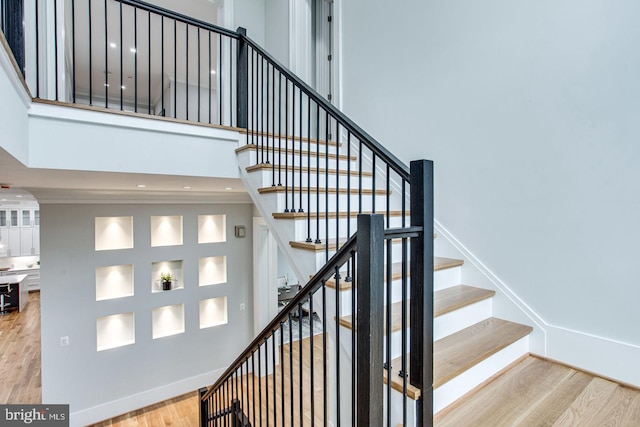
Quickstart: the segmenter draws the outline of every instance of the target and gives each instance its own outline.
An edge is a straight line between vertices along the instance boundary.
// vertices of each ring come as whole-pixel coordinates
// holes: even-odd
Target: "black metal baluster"
[[[256,391],[255,384],[255,354],[253,351],[251,355],[252,363],[251,377],[252,383],[252,408],[253,426],[256,426],[256,409],[255,407],[256,403],[255,392]]]
[[[280,368],[281,390],[281,405],[282,423],[283,427],[285,424],[285,386],[284,375],[285,371],[284,364],[285,360],[284,355],[284,332],[283,330],[284,322],[280,322]]]
[[[311,234],[311,196],[310,192],[311,186],[311,172],[312,174],[310,163],[311,165],[311,97],[308,97],[307,128],[308,126],[307,133],[308,144],[307,147],[307,191],[307,234],[306,243],[312,243]],[[302,161],[300,167],[302,168]],[[302,190],[301,192],[301,198],[302,196]]]
[[[222,36],[220,33],[218,36],[218,56],[219,60],[218,69],[218,86],[219,108],[219,119],[218,124],[221,125],[223,124],[223,90],[222,83],[223,65],[222,42]]]
[[[350,229],[351,221],[351,132],[347,130],[347,195],[348,193],[347,200],[347,240],[351,235]],[[350,259],[347,263],[347,276],[344,281],[351,282],[353,277],[349,274]],[[353,288],[352,291],[352,300],[354,300],[353,293]],[[338,169],[338,180],[340,172]],[[356,354],[355,353],[352,349],[352,354]]]
[[[105,58],[105,81],[104,85],[105,89],[105,108],[108,108],[108,100],[109,102],[108,95],[109,82],[108,59],[108,44],[109,46],[108,39],[108,21],[107,16],[108,12],[107,7],[107,0],[104,0],[104,11],[105,45],[105,52],[104,50]]]
[[[357,319],[356,304],[356,253],[352,251],[347,265],[351,264],[351,271],[348,275],[351,279],[351,302],[352,324],[351,332],[352,358],[351,380],[352,382],[352,394],[351,398],[352,406],[352,426],[356,426],[356,392],[357,388],[356,371],[357,367],[356,362],[358,359],[358,355],[356,343],[356,329],[355,327]]]
[[[177,53],[177,22],[178,21],[174,20],[174,51],[173,49],[174,57],[174,80],[173,84],[174,90],[174,118],[177,118],[177,60],[178,62]]]
[[[260,71],[260,101],[258,105],[259,110],[260,130],[260,134],[261,142],[263,153],[263,157],[262,162],[269,164],[269,151],[268,153],[269,146],[267,140],[266,151],[266,157],[265,154],[265,133],[264,124],[265,120],[264,113],[264,104],[265,98],[264,91],[265,87],[264,82],[264,73],[265,59],[261,56]]]
[[[277,186],[282,186],[282,182],[281,178],[282,172],[282,98],[282,76],[280,73],[278,81],[279,85],[278,102],[278,182]],[[273,184],[271,184],[275,186],[275,178],[273,175],[275,172],[275,156],[274,161],[272,167],[272,180]]]
[[[208,73],[207,71],[208,77],[208,123],[211,124],[212,116],[211,112],[212,108],[212,93],[211,80],[211,76],[213,72],[212,67],[211,56],[212,58],[211,51],[211,31],[208,31]]]
[[[402,342],[401,346],[402,350],[401,359],[401,368],[403,373],[407,373],[407,355],[408,349],[407,314],[407,299],[408,273],[407,269],[409,261],[408,260],[408,245],[407,238],[403,238],[402,241],[402,312],[402,337],[401,335]],[[406,423],[407,417],[407,375],[403,375],[403,382],[402,409],[403,419],[403,423]],[[405,181],[402,179],[403,195],[402,199],[403,207],[403,214],[406,198],[404,197]],[[403,228],[405,227],[404,214],[403,216]]]
[[[320,194],[320,189],[319,185],[320,181],[320,155],[319,151],[320,129],[320,106],[316,103],[316,168],[316,232],[316,237],[315,244],[321,244],[320,235],[320,204],[319,200]]]
[[[229,90],[230,97],[229,108],[229,112],[230,116],[228,126],[233,126],[233,86],[233,57],[232,52],[233,54],[233,48],[232,44],[233,40],[229,38]]]
[[[298,303],[298,314],[299,336],[299,376],[299,397],[300,395],[299,404],[299,414],[300,426],[303,426],[304,404],[304,390],[303,361],[303,310],[302,303]]]
[[[226,380],[222,387],[221,391],[222,400],[221,413],[224,427],[228,427],[228,426],[227,422],[228,418],[226,414],[227,405],[228,403],[227,386],[228,382],[227,384]]]
[[[289,212],[288,197],[288,164],[289,152],[288,148],[289,140],[289,126],[288,128],[289,120],[289,82],[287,78],[285,78],[285,193],[285,207],[284,212]]]
[[[330,118],[328,111],[325,111],[325,262],[329,260],[329,168],[330,164],[329,159],[329,126]],[[337,246],[337,235],[336,237],[336,248]],[[339,211],[335,213],[339,216]]]
[[[310,399],[311,423],[312,427],[315,425],[315,404],[314,369],[314,344],[315,340],[314,333],[314,321],[315,321],[313,305],[313,295],[309,295],[309,313],[310,335]]]
[[[257,354],[258,352],[258,398],[259,420],[259,425],[262,426],[262,368],[261,349],[261,345],[258,345]]]
[[[266,120],[266,129],[267,147],[271,147],[275,150],[273,140],[269,143],[269,104],[270,106],[269,87],[270,80],[269,71],[269,64],[267,61],[266,90],[266,98],[264,98],[264,87],[263,90],[263,101],[266,105],[265,112],[265,116],[263,116],[263,120],[267,119]],[[272,154],[272,163],[275,163],[275,151],[273,151]],[[268,157],[269,151],[267,151],[267,159]]]
[[[272,165],[272,186],[275,185],[275,132],[276,134],[275,118],[276,114],[275,105],[276,94],[275,91],[276,71],[275,67],[272,67],[273,75],[271,80],[272,84],[272,103],[271,107],[272,115],[271,119],[272,121],[272,145],[274,149]],[[280,168],[280,165],[277,166]]]
[[[300,106],[300,120],[299,151],[299,207],[298,212],[304,212],[302,199],[303,183],[303,142],[302,144],[303,136],[303,117],[302,113],[303,109],[303,95],[302,90],[299,90],[300,96],[299,102]],[[295,167],[293,170],[295,171]]]
[[[134,7],[134,112],[138,111],[137,107],[138,99],[138,55],[137,32],[137,8]],[[149,77],[150,80],[150,74]]]
[[[198,69],[197,74],[197,81],[198,93],[197,100],[198,104],[197,113],[197,122],[201,122],[201,44],[200,29],[198,26],[197,31],[197,48],[198,52],[197,59],[197,65]]]
[[[58,19],[57,0],[54,0],[54,57],[55,63],[54,61],[55,71],[55,100],[59,102],[59,87],[58,64]]]
[[[71,0],[71,15],[72,24],[71,22],[72,32],[71,36],[72,40],[72,54],[73,56],[72,61],[72,95],[73,103],[76,103],[76,54],[75,31],[75,0]]]
[[[185,24],[185,65],[186,69],[185,74],[185,118],[188,122],[189,118],[189,24]]]
[[[296,138],[295,127],[296,123],[295,116],[295,85],[292,85],[292,125],[291,142],[292,146],[291,155],[291,207],[290,212],[295,213],[296,209],[295,208],[295,154]],[[289,170],[287,170],[287,177],[289,174]],[[302,146],[300,142],[300,151]]]
[[[376,214],[376,156],[375,151],[374,153],[372,149],[372,204],[372,213]]]
[[[276,336],[277,330],[272,330],[272,365],[273,389],[273,425],[276,426],[277,424],[277,396],[276,365]]]
[[[294,422],[294,396],[293,377],[294,379],[293,370],[293,353],[292,355],[293,347],[293,341],[292,328],[293,330],[292,321],[292,316],[291,312],[288,313],[289,339],[289,374],[290,408],[290,418],[291,426],[295,425]]]
[[[341,330],[340,319],[341,314],[340,307],[340,282],[341,276],[339,270],[339,266],[336,266],[334,271],[335,289],[335,309],[336,313],[335,318],[335,347],[336,373],[335,377],[336,385],[336,413],[337,415],[336,422],[337,427],[341,425],[340,390],[340,354],[340,328]],[[327,148],[328,146],[328,140],[327,142]]]
[[[89,105],[93,105],[92,102],[92,40],[92,10],[91,5],[93,1],[89,0],[88,5],[88,26],[89,54],[88,58],[89,64],[89,72],[88,76],[89,80]],[[37,0],[36,1],[36,52],[37,74],[39,73],[39,69],[38,62],[39,64],[38,33],[38,21]],[[39,97],[39,76],[38,74],[37,83],[37,97]]]
[[[387,425],[391,425],[391,413],[390,409],[391,395],[391,387],[392,361],[391,357],[392,319],[392,283],[393,279],[392,272],[392,239],[386,239],[386,264],[385,268],[386,272],[386,276],[385,280],[386,284],[386,300],[385,304],[386,318],[386,323],[385,327],[386,331],[385,340],[385,346],[386,354],[385,367],[387,371],[387,376],[388,380],[386,385],[385,385],[387,397],[387,406],[386,417]],[[388,225],[388,215],[387,217],[387,227]]]
[[[327,325],[326,321],[327,317],[326,312],[326,280],[322,280],[322,288],[323,314],[322,318],[323,334],[323,355],[322,353],[323,361],[323,414],[324,426],[328,425],[328,387],[327,383],[328,379],[327,360]]]
[[[359,161],[358,167],[359,181],[358,192],[359,208],[358,213],[362,213],[362,180],[363,176],[362,173],[363,173],[362,166],[362,159],[363,155],[362,148],[363,145],[361,140],[359,140],[359,150],[358,163]]]
[[[166,117],[166,113],[164,109],[164,16],[160,16],[160,60],[161,65],[160,66],[161,70],[160,79],[160,96],[161,100],[160,101],[161,105],[160,106],[160,112],[162,113],[162,117]]]
[[[335,175],[336,185],[336,209],[335,207],[336,215],[336,252],[340,247],[340,236],[339,229],[341,216],[340,211],[340,205],[339,201],[340,193],[340,185],[339,181],[340,177],[339,171],[340,167],[340,154],[339,131],[339,124],[336,120],[336,171]],[[348,212],[346,218],[347,224],[350,220]],[[327,176],[329,176],[329,167],[327,167]],[[347,199],[349,199],[350,195],[347,191]],[[330,145],[328,143],[327,147]],[[328,224],[328,217],[327,222]]]
[[[151,13],[152,12],[148,11],[148,47],[148,70],[147,68],[148,76],[148,94],[147,92],[148,100],[148,114],[152,114],[151,88],[152,83],[151,76],[151,58],[152,54],[151,45]]]
[[[119,2],[119,17],[120,27],[119,25],[120,31],[120,110],[123,111],[123,52],[123,34],[122,11],[122,4],[123,3]]]

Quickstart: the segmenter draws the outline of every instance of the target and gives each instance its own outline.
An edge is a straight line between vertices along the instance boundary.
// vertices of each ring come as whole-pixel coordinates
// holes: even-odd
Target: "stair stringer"
[[[435,242],[435,251],[440,256],[463,259],[462,274],[465,281],[479,287],[496,291],[493,301],[493,315],[503,319],[532,326],[533,330],[529,338],[530,352],[537,354],[546,354],[547,344],[547,332],[545,323],[539,315],[532,309],[474,254],[467,248],[445,227],[434,218],[434,228],[437,232],[439,237]]]

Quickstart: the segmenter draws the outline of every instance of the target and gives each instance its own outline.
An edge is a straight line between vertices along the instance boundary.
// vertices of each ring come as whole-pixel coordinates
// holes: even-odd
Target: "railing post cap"
[[[245,36],[247,35],[247,31],[246,28],[240,26],[240,27],[237,28],[236,32],[243,36]]]

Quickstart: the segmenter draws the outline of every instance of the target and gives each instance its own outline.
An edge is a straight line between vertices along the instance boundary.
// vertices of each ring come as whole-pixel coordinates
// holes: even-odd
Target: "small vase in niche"
[[[167,291],[172,289],[172,282],[173,278],[172,274],[168,273],[161,273],[161,279],[162,289],[163,291]]]

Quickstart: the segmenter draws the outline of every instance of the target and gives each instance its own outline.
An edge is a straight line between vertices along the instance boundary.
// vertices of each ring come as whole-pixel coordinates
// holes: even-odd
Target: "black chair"
[[[10,314],[10,311],[6,309],[12,304],[6,300],[11,298],[11,294],[12,290],[11,288],[11,284],[0,284],[0,315]]]

